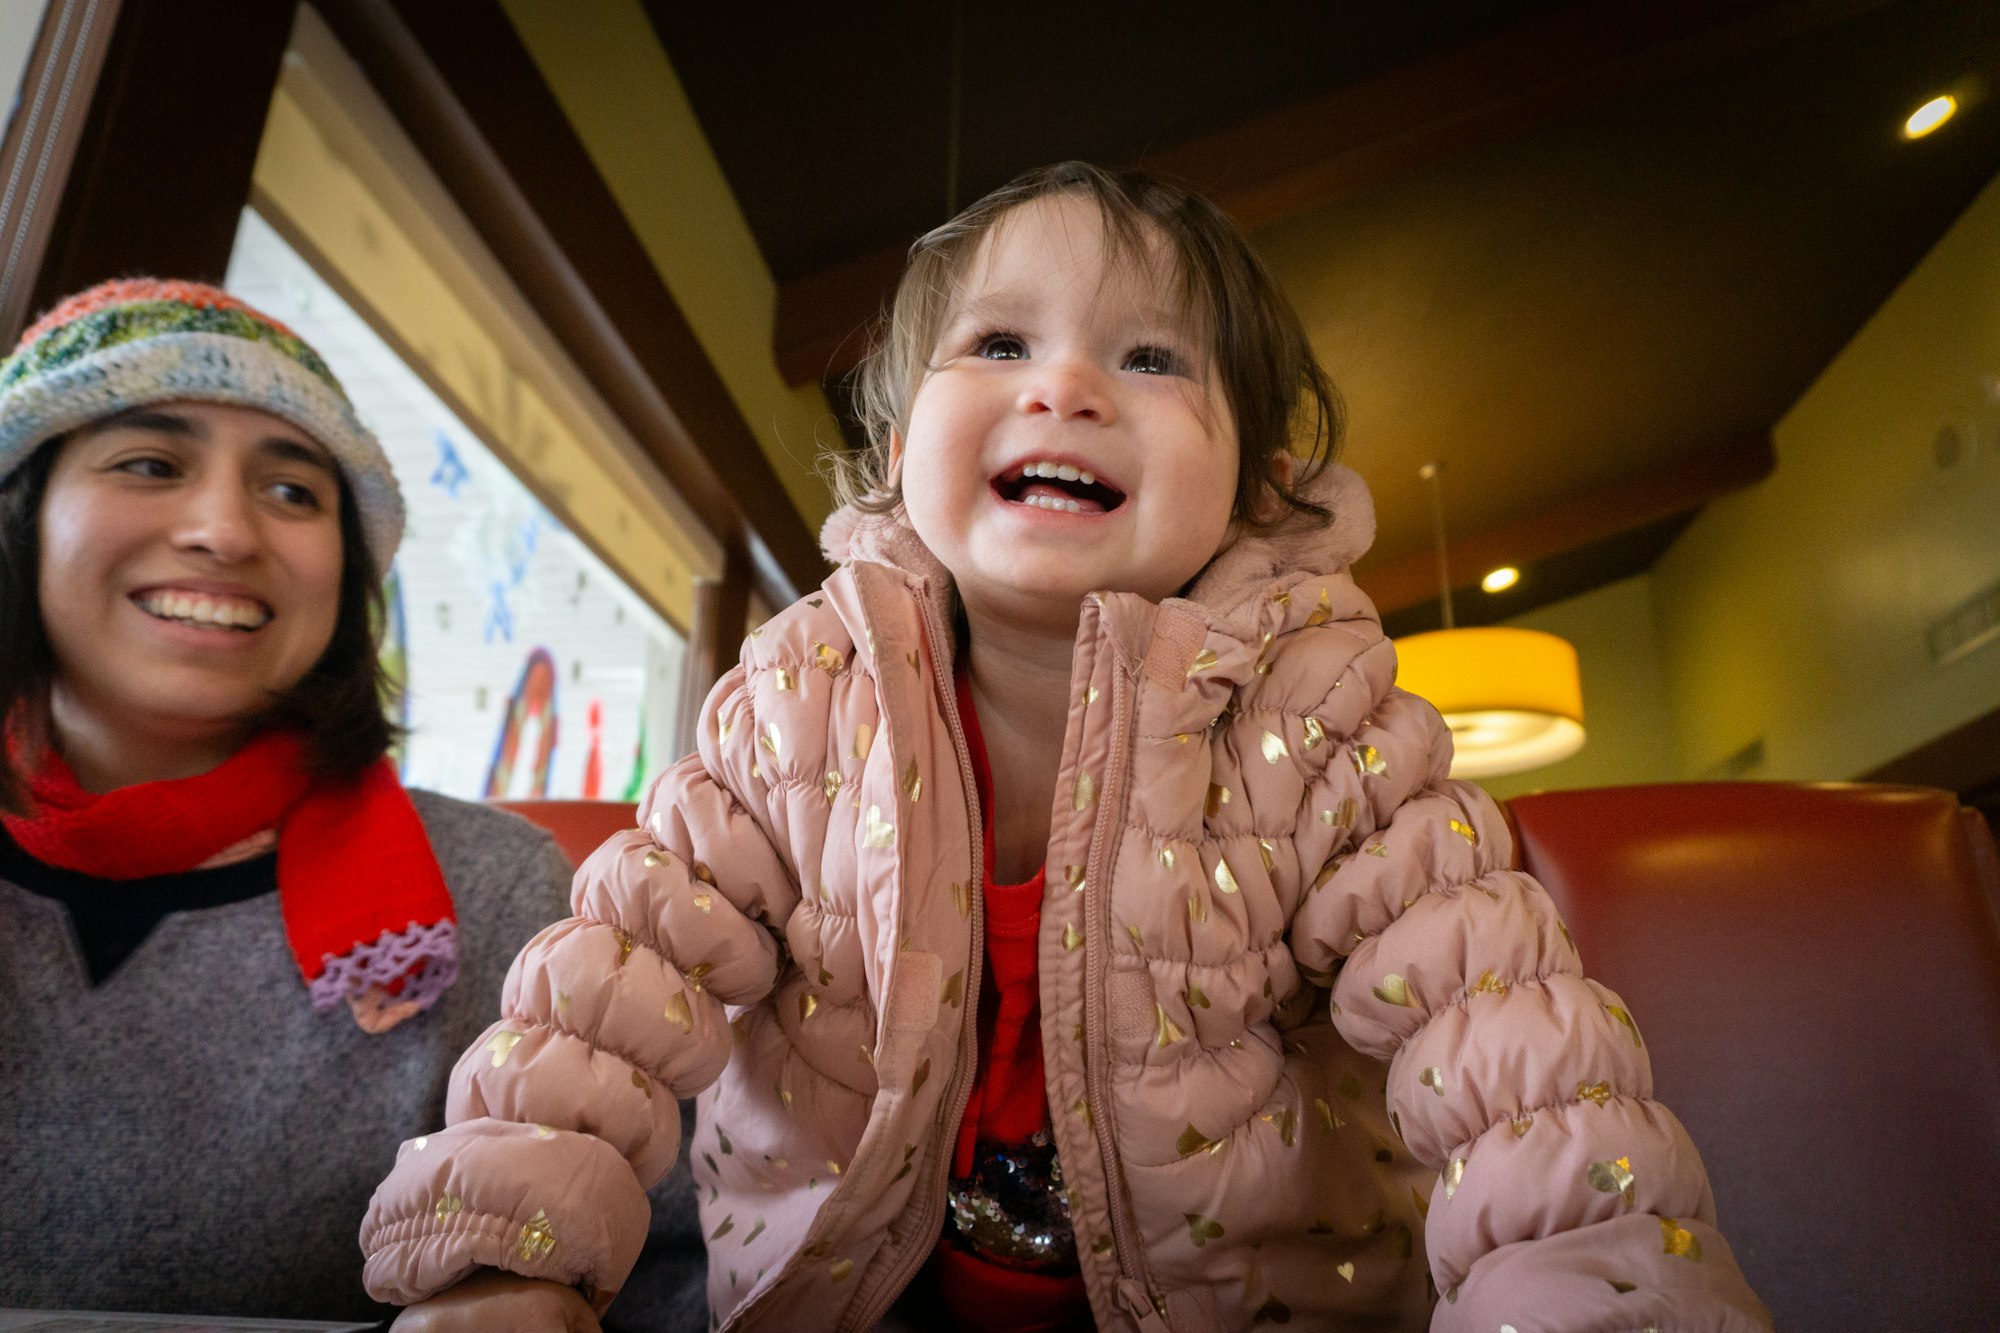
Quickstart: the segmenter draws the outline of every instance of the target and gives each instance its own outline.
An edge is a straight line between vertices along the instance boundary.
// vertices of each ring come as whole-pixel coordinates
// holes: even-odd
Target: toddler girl
[[[485,1266],[580,1287],[603,1308],[646,1234],[645,1194],[680,1151],[676,1097],[702,1095],[690,1152],[708,1241],[711,1320],[725,1329],[868,1329],[878,1325],[1203,1331],[1270,1325],[1460,1329],[1760,1328],[1766,1320],[1716,1230],[1705,1172],[1679,1123],[1654,1100],[1640,1030],[1612,993],[1589,982],[1544,890],[1511,869],[1506,824],[1478,788],[1448,779],[1451,737],[1430,705],[1393,687],[1394,651],[1347,571],[1374,535],[1364,486],[1332,461],[1338,405],[1296,318],[1236,230],[1206,201],[1145,178],[1068,163],[1023,177],[920,241],[866,380],[869,487],[828,525],[832,578],[754,633],[706,705],[698,750],[653,785],[636,829],[602,846],[577,875],[573,917],[530,942],[510,975],[500,1021],[454,1072],[447,1130],[407,1144],[363,1226],[371,1290],[408,1303]]]

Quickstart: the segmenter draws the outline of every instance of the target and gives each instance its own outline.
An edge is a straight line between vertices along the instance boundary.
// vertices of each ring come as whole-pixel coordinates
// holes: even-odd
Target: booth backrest
[[[593,800],[522,799],[490,802],[497,806],[527,818],[552,834],[558,845],[574,865],[578,865],[612,834],[635,827],[636,806],[633,802]]]
[[[1948,792],[1903,787],[1743,783],[1595,789],[1522,796],[1509,803],[1519,863],[1545,883],[1570,926],[1588,973],[1624,996],[1652,1056],[1658,1095],[1687,1124],[1713,1179],[1722,1230],[1782,1329],[2000,1329],[2000,877],[1990,830]]]

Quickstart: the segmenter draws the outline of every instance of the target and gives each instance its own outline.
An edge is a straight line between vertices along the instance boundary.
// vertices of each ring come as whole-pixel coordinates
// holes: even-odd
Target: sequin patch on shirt
[[[1056,1275],[1079,1271],[1058,1154],[1047,1130],[1040,1130],[1024,1144],[1005,1145],[982,1140],[976,1144],[971,1176],[951,1180],[946,1236],[954,1245],[998,1266]]]

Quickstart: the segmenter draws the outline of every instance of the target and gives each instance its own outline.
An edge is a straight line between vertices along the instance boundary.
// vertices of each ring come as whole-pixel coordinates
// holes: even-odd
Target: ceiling
[[[1461,623],[1500,619],[1648,568],[1703,504],[1770,471],[1772,427],[2000,167],[2000,6],[1989,0],[1684,0],[1672,6],[1594,3],[1155,3],[1143,8],[1027,0],[1010,7],[832,4],[786,9],[645,4],[780,288],[775,358],[794,380],[824,378],[836,392],[911,238],[1027,167],[1067,157],[1149,166],[1194,182],[1236,215],[1290,294],[1351,409],[1345,455],[1376,491],[1381,535],[1358,573],[1398,633],[1435,623],[1437,582],[1420,463],[1440,460],[1456,583],[1511,562],[1525,571],[1512,593],[1457,597]],[[1906,143],[1898,131],[1910,110],[1942,90],[1958,96],[1961,113],[1931,137]],[[958,67],[956,181],[951,125]]]

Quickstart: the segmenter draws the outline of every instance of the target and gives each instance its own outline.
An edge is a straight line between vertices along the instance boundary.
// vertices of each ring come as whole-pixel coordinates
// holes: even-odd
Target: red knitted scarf
[[[305,740],[293,732],[262,732],[211,772],[188,778],[136,784],[99,795],[84,790],[63,758],[50,749],[29,780],[34,813],[24,818],[0,812],[6,831],[27,854],[46,864],[116,881],[172,874],[239,858],[242,844],[276,829],[278,895],[286,936],[315,1007],[325,1012],[345,999],[364,1028],[379,1032],[431,1004],[456,979],[457,961],[454,908],[417,812],[386,758],[348,781],[315,783],[307,773]]]

